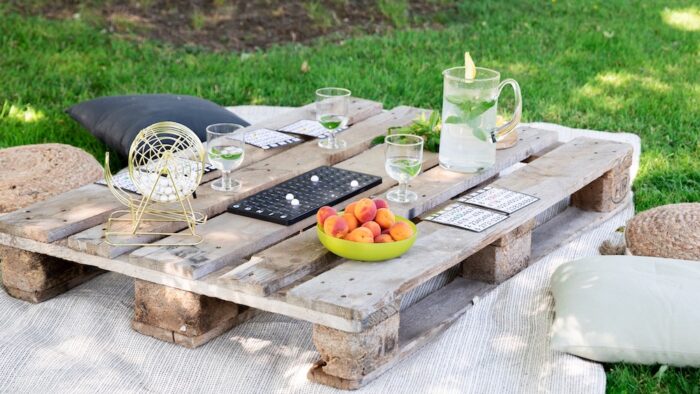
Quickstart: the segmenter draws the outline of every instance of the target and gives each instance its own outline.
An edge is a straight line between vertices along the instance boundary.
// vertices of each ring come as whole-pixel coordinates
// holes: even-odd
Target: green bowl
[[[400,256],[410,249],[414,243],[418,234],[418,230],[414,223],[407,219],[396,215],[396,220],[405,222],[410,225],[413,230],[413,236],[409,239],[387,243],[365,243],[355,242],[333,237],[326,234],[318,223],[316,227],[319,240],[328,250],[337,255],[352,260],[374,262],[392,259]],[[338,214],[342,215],[342,211]]]

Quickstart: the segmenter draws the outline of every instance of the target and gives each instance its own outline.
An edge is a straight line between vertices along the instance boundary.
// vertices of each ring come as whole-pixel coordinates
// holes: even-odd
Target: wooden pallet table
[[[288,148],[264,151],[248,147],[246,166],[236,172],[245,185],[239,193],[230,195],[214,192],[206,182],[199,187],[195,207],[206,212],[211,220],[198,228],[205,241],[196,246],[168,245],[174,239],[160,239],[156,234],[142,237],[146,247],[115,247],[104,242],[104,219],[120,206],[104,186],[90,185],[0,217],[0,235],[3,281],[10,295],[36,302],[61,293],[106,269],[135,278],[135,310],[132,327],[141,333],[188,347],[197,347],[253,315],[258,309],[313,322],[313,341],[321,357],[308,374],[313,381],[343,389],[358,389],[427,343],[469,309],[473,301],[553,249],[608,218],[631,203],[629,176],[633,147],[622,143],[582,138],[560,145],[553,132],[522,127],[517,146],[497,152],[497,165],[478,174],[456,174],[437,167],[437,155],[426,152],[422,172],[410,185],[420,198],[416,203],[392,206],[393,211],[416,220],[420,235],[411,250],[396,260],[377,263],[348,262],[326,251],[316,239],[313,217],[288,227],[225,213],[230,203],[324,164],[380,175],[384,182],[360,196],[379,196],[396,183],[384,173],[384,147],[371,147],[371,140],[391,127],[408,124],[424,110],[402,106],[383,112],[379,103],[354,98],[349,129],[342,133],[348,147],[340,151],[321,151],[313,140]],[[420,219],[471,189],[488,184],[536,196],[540,200],[512,214],[508,219],[478,234]],[[313,119],[310,105],[250,128],[279,127],[300,119]],[[166,223],[157,228],[169,231],[183,230],[175,223]],[[515,164],[521,167],[502,176],[498,174]]]

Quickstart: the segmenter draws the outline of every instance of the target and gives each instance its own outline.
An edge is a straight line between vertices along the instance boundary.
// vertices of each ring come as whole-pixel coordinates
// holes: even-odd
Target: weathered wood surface
[[[552,131],[541,130],[525,126],[519,129],[519,140],[518,144],[510,148],[496,151],[496,165],[486,170],[476,173],[457,173],[438,167],[427,172],[411,184],[411,190],[417,193],[419,197],[418,202],[411,204],[402,204],[392,207],[396,214],[409,218],[413,218],[435,207],[470,188],[495,176],[501,171],[535,154],[539,154],[557,143],[557,134]]]
[[[0,232],[45,242],[52,242],[100,224],[114,211],[123,207],[112,195],[108,188],[102,185],[90,184],[34,204],[28,207],[0,216]],[[301,119],[315,119],[314,104],[310,104],[295,110],[289,111],[277,117],[248,127],[249,131],[261,128],[278,128]],[[355,123],[380,113],[383,104],[372,101],[352,97],[349,109],[350,124]],[[263,150],[251,146],[246,148],[246,159],[245,166],[286,151],[294,146],[275,149]]]
[[[123,207],[114,197],[107,187],[95,184],[89,184],[79,188],[31,205],[20,210],[5,214],[0,216],[0,232],[19,236],[44,242],[52,242],[84,229],[103,223],[112,212]]]
[[[315,305],[306,305],[296,302],[289,302],[287,295],[332,273],[334,269],[314,278],[300,277],[298,282],[288,284],[288,288],[266,296],[247,293],[238,290],[218,278],[230,272],[230,268],[224,268],[198,280],[193,280],[130,264],[126,256],[112,259],[88,255],[68,248],[61,243],[48,244],[0,233],[0,244],[57,257],[76,262],[95,266],[136,278],[200,294],[307,321],[347,332],[362,332],[367,322],[352,317],[340,316],[336,310],[328,311]],[[431,236],[430,222],[420,222],[421,234],[416,246],[401,260],[401,270],[390,267],[403,285],[397,292],[402,294],[421,282],[412,277],[428,277],[446,267],[459,263],[463,254],[473,254],[472,237],[480,235],[442,226],[438,227],[447,231],[442,238]],[[573,188],[580,187],[595,178],[595,172],[581,178],[576,171],[567,175],[567,168],[576,167],[576,162],[570,159],[572,154],[569,147],[562,147],[563,152],[554,151],[550,154],[568,157],[564,165],[558,164],[545,156],[499,181],[501,186],[526,191],[534,189],[547,190],[561,190],[562,194],[566,193],[566,183]],[[390,263],[356,263],[360,268],[355,273],[364,280],[346,282],[361,292],[368,282],[376,282],[376,273],[365,271],[371,267],[379,267]],[[484,246],[496,241],[504,234],[515,229],[519,223],[523,223],[539,212],[539,207],[530,212],[526,209],[522,213],[523,217],[506,227],[489,234],[482,240]],[[567,240],[572,235],[565,232],[547,231],[547,248],[553,248]],[[425,251],[429,258],[418,261],[414,257],[414,252],[422,253],[424,238],[435,252]],[[533,234],[533,255],[537,255],[542,237],[538,237],[538,228]],[[389,305],[396,311],[396,298],[386,300],[384,306]],[[537,174],[545,174],[555,179],[551,181],[542,181]],[[387,281],[387,289],[396,289],[397,282]],[[602,160],[613,162],[613,158],[606,152]],[[308,246],[319,245],[315,238],[310,238]],[[522,189],[518,186],[518,181],[529,185]],[[553,197],[550,206],[561,200]],[[343,269],[346,273],[348,263],[342,263]],[[627,149],[626,145],[618,144],[617,148]],[[334,266],[339,263],[334,259],[329,265]],[[609,217],[614,213],[597,213]],[[442,252],[446,248],[452,249],[451,253]],[[296,254],[295,250],[287,250],[288,254]],[[539,195],[539,191],[534,190],[531,194]],[[501,224],[508,224],[511,219]],[[543,226],[556,222],[551,221]],[[516,183],[511,177],[517,178]],[[447,260],[451,255],[452,261]],[[408,280],[405,272],[409,273]]]
[[[87,281],[105,271],[90,266],[86,266],[51,256],[5,246],[0,246],[0,260],[2,271],[2,283],[9,294],[13,297],[34,303],[43,302]]]
[[[569,207],[558,215],[535,229],[532,234],[532,242],[531,261],[534,262],[552,252],[562,245],[567,244],[580,236],[587,231],[603,223],[611,217],[633,205],[633,196],[630,191],[622,203],[618,204],[616,208],[612,211],[608,212],[586,211],[576,207]]]
[[[199,245],[189,246],[168,246],[164,244],[181,242],[177,237],[169,237],[153,243],[153,246],[143,247],[130,254],[130,262],[141,265],[190,278],[198,278],[217,270],[226,265],[249,256],[313,224],[315,220],[314,216],[289,226],[285,226],[227,213],[223,213],[197,228],[197,232],[205,238]],[[362,193],[356,198],[377,194],[396,184],[384,171],[384,148],[378,145],[334,166],[340,168],[364,172],[382,177],[382,184]],[[400,122],[410,123],[416,116],[415,111],[411,110],[395,118],[391,123]],[[424,159],[424,168],[430,168],[437,165],[437,155],[428,152]],[[377,136],[386,131],[378,126],[374,132]]]
[[[410,107],[397,107],[391,111],[380,114],[356,124],[343,132],[343,137],[347,142],[347,147],[342,150],[334,151],[319,149],[315,140],[304,143],[282,155],[276,155],[248,166],[235,172],[235,177],[242,182],[241,190],[236,193],[222,193],[213,189],[207,184],[200,185],[197,190],[197,198],[192,201],[194,209],[203,212],[211,217],[221,214],[232,203],[305,172],[322,165],[332,165],[358,154],[368,149],[373,138],[395,125],[409,124],[422,110]],[[109,245],[104,238],[104,226],[97,226],[67,238],[69,247],[91,254],[107,257],[116,257],[139,247],[129,245]],[[184,229],[186,224],[182,222],[157,222],[149,224],[143,228],[155,232],[174,232]],[[158,234],[146,234],[133,237],[125,237],[131,242],[152,243],[166,236]],[[117,231],[128,231],[129,222],[113,223],[112,230]]]
[[[158,270],[196,279],[243,259],[280,241],[312,225],[315,221],[315,215],[292,225],[286,226],[227,213],[223,213],[198,228],[198,233],[204,237],[204,241],[198,245],[190,246],[166,246],[162,244],[176,241],[175,237],[164,239],[155,243],[151,246],[140,248],[129,255],[130,262]],[[382,147],[375,147],[335,166],[341,168],[364,172],[383,177],[382,184],[360,194],[356,198],[377,194],[396,184],[383,170],[384,160],[384,151]],[[428,153],[425,157],[425,166],[435,166],[437,162],[437,155]],[[343,202],[336,208],[340,209],[347,202]]]
[[[513,231],[504,235],[496,241],[473,254],[463,261],[463,277],[471,279],[491,283],[500,283],[508,279],[528,266],[531,256],[531,236],[535,220],[532,219]]]
[[[364,321],[387,305],[392,305],[399,296],[451,267],[529,221],[541,212],[582,188],[625,161],[632,152],[632,147],[628,144],[602,141],[586,138],[578,138],[560,147],[496,182],[492,185],[540,197],[540,200],[512,214],[510,218],[479,234],[427,221],[418,224],[419,236],[412,249],[400,258],[390,261],[371,264],[348,261],[307,281],[292,289],[286,294],[289,303],[354,320]]]
[[[166,286],[156,284],[140,280],[135,280],[135,300],[134,315],[132,326],[138,332],[190,348],[198,347],[234,326],[239,320],[239,315],[242,310],[237,304]]]
[[[325,249],[317,240],[315,229],[311,228],[300,235],[282,242],[254,256],[246,262],[220,278],[234,288],[242,291],[260,295],[270,294],[325,266],[337,257]],[[407,204],[391,204],[392,209],[398,215],[411,217],[422,213],[496,175],[502,170],[518,162],[556,142],[556,134],[549,131],[531,129],[521,135],[521,142],[515,147],[497,152],[497,165],[493,168],[478,174],[460,174],[447,171],[439,167],[434,167],[420,174],[411,184],[411,189],[419,193],[419,201]],[[376,169],[384,173],[383,165]]]
[[[358,389],[399,363],[408,358],[425,345],[434,339],[474,305],[474,301],[488,293],[495,286],[458,277],[450,283],[400,313],[400,322],[398,332],[398,351],[393,357],[385,359],[383,363],[376,365],[371,369],[358,373],[350,368],[339,368],[338,362],[329,367],[328,362],[324,359],[329,357],[326,349],[318,348],[322,358],[313,365],[308,374],[309,379],[318,383],[329,385],[338,389],[353,390]],[[333,341],[319,341],[321,346],[328,347]],[[354,335],[361,337],[362,333]],[[353,366],[352,362],[346,364]]]

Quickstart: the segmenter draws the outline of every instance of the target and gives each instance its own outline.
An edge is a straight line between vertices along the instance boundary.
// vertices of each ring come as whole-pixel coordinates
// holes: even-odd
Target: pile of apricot
[[[413,229],[405,222],[397,221],[394,213],[390,210],[387,202],[382,199],[375,199],[363,198],[349,204],[344,211],[338,212],[330,206],[322,206],[317,213],[317,221],[327,235],[355,242],[372,243],[384,243],[404,240],[413,237]]]

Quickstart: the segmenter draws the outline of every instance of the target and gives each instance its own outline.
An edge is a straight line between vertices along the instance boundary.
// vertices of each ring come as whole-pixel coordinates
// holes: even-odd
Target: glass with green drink
[[[207,126],[206,130],[207,136],[207,158],[212,165],[222,173],[222,177],[212,183],[212,189],[227,192],[234,192],[239,190],[241,186],[241,182],[232,178],[231,172],[239,167],[243,162],[245,153],[245,132],[244,126],[230,123],[221,123]]]
[[[319,147],[327,149],[341,149],[346,147],[345,141],[336,138],[336,134],[338,130],[346,126],[348,122],[348,112],[349,100],[351,93],[349,89],[329,87],[316,90],[316,116],[317,120],[328,132],[327,138],[319,140]]]

